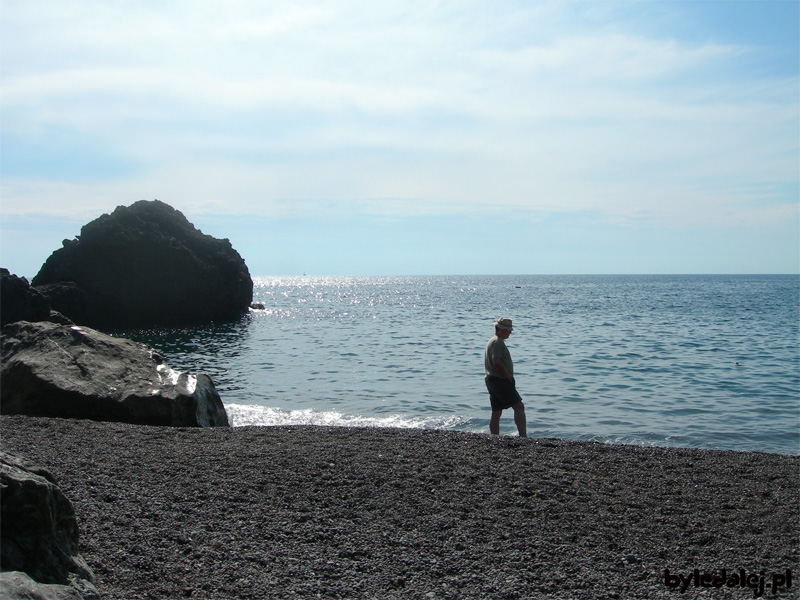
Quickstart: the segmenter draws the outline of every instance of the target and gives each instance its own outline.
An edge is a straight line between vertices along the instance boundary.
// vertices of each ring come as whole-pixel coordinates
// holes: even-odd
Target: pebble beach
[[[80,551],[95,573],[97,588],[103,599],[245,598],[512,599],[619,599],[799,597],[800,457],[776,454],[617,445],[547,439],[492,438],[481,434],[434,430],[305,426],[190,429],[3,415],[0,419],[2,449],[49,469],[73,506],[80,526]]]

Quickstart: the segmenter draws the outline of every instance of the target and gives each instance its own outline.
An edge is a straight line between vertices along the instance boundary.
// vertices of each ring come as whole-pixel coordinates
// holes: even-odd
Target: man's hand
[[[515,386],[515,381],[512,375],[504,368],[503,364],[500,359],[495,357],[492,362],[494,366],[500,374],[514,386]]]

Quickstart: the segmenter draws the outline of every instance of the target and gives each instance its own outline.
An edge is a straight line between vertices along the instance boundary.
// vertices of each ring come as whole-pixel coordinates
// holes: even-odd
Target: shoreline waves
[[[80,551],[94,572],[102,599],[230,598],[595,599],[650,599],[688,597],[751,598],[758,591],[735,582],[740,574],[756,574],[767,587],[790,570],[794,575],[791,589],[766,589],[768,597],[796,598],[800,587],[798,523],[800,519],[800,457],[780,454],[618,445],[550,439],[491,438],[480,434],[441,430],[296,426],[190,429],[3,415],[0,419],[3,449],[50,470],[75,509],[80,529]],[[730,575],[719,586],[702,575],[723,569]],[[672,584],[683,575],[688,593]]]

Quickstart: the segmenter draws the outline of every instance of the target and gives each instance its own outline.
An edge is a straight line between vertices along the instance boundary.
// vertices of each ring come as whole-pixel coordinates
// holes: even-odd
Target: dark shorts
[[[492,410],[504,410],[512,407],[523,401],[513,384],[504,378],[490,377],[486,377],[485,382],[490,395],[490,401]]]

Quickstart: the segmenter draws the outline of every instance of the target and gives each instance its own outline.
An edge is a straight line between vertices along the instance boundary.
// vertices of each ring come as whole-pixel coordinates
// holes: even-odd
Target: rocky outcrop
[[[10,323],[23,320],[30,321],[43,321],[50,320],[51,314],[51,308],[46,298],[38,291],[30,286],[27,279],[13,275],[5,268],[0,268],[0,327]]]
[[[172,370],[152,348],[126,339],[112,337],[86,327],[60,325],[46,322],[31,323],[23,321],[4,326],[0,354],[2,366],[0,373],[0,410],[5,414],[76,418],[154,425],[183,426],[229,426],[227,414],[211,379],[205,375],[190,375]]]
[[[94,599],[99,597],[94,586],[94,574],[78,552],[78,526],[72,506],[48,471],[28,464],[14,456],[0,451],[0,485],[3,489],[0,504],[0,517],[2,521],[0,555],[3,571],[0,575],[0,595],[5,599]]]
[[[84,226],[76,240],[65,240],[62,247],[50,256],[31,283],[47,295],[52,307],[78,323],[106,331],[125,328],[190,325],[210,322],[235,320],[247,311],[252,299],[253,283],[244,261],[227,239],[216,239],[197,230],[183,214],[158,200],[137,202],[128,207],[121,206]],[[91,305],[81,304],[80,291],[87,297]],[[74,287],[50,288],[54,284],[70,284]]]
[[[86,292],[81,289],[73,282],[63,282],[65,283],[47,284],[32,289],[41,294],[50,304],[59,306],[59,314],[70,314],[70,323],[87,323],[92,320],[92,315],[96,312],[93,301]]]

